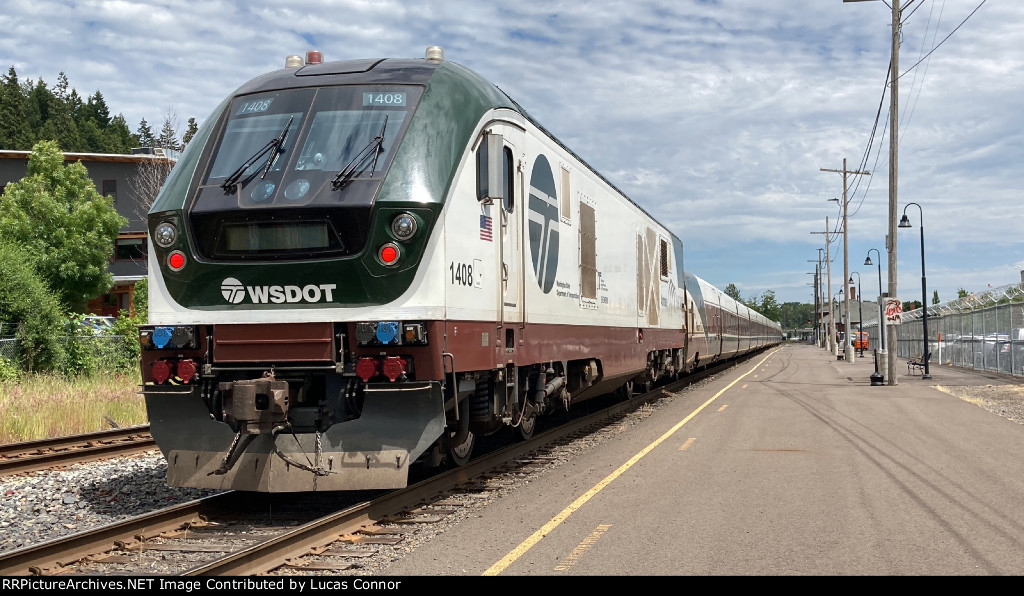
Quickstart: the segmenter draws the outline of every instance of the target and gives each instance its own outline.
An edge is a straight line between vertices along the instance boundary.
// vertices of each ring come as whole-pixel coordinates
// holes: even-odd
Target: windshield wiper
[[[291,116],[279,136],[272,139],[254,155],[247,160],[224,181],[221,186],[226,194],[231,194],[242,175],[246,171],[262,158],[265,154],[270,153],[262,170],[261,178],[265,178],[281,153],[283,153],[286,136],[295,117]],[[241,183],[243,186],[254,178],[260,170],[256,170]]]
[[[368,157],[372,154],[374,157],[371,168],[371,173],[375,168],[379,157],[383,150],[384,135],[386,130],[388,115],[386,115],[380,133],[363,148],[338,174],[332,182],[332,190],[338,190],[356,174],[363,170],[358,166],[366,161]]]

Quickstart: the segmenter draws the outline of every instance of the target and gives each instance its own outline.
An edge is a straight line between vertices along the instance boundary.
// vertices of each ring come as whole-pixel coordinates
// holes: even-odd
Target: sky
[[[21,81],[42,79],[52,87],[62,71],[83,99],[100,90],[112,114],[123,114],[133,132],[144,118],[155,132],[169,116],[182,132],[190,116],[201,124],[222,99],[250,78],[283,67],[286,56],[317,48],[327,60],[423,57],[428,45],[441,45],[447,59],[474,70],[509,94],[551,133],[684,241],[685,269],[721,288],[734,283],[743,299],[756,299],[770,289],[778,302],[813,303],[815,270],[831,254],[831,295],[842,289],[844,257],[865,298],[889,289],[887,238],[889,226],[891,1],[793,0],[493,1],[291,0],[287,2],[202,0],[5,0],[0,19],[0,68],[14,66]],[[1024,258],[1024,111],[1024,2],[1005,0],[902,0],[898,88],[896,218],[906,212],[913,228],[896,230],[897,291],[901,300],[921,300],[924,276],[928,302],[954,300],[960,288],[976,293],[1020,282]],[[841,234],[844,202],[847,235]]]

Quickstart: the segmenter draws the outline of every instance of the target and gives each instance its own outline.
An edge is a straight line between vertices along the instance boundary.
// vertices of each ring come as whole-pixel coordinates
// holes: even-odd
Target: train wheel
[[[475,436],[471,431],[465,440],[459,445],[448,446],[448,458],[455,467],[460,467],[464,466],[470,461],[475,443]]]
[[[620,388],[620,394],[627,400],[631,399],[634,394],[634,384],[632,380],[630,380],[623,384]]]
[[[532,413],[524,418],[516,428],[517,435],[523,440],[528,440],[533,437],[537,419],[537,415]]]

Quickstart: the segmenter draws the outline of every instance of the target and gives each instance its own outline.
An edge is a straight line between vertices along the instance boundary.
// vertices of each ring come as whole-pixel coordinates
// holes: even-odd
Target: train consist
[[[683,243],[552,136],[501,90],[431,46],[423,59],[383,59],[323,62],[318,52],[288,58],[286,67],[248,81],[218,106],[190,142],[149,212],[149,324],[141,330],[143,387],[152,434],[168,462],[167,480],[171,485],[270,492],[396,488],[407,485],[410,465],[465,464],[477,438],[501,431],[529,437],[538,418],[595,396],[642,387],[781,342],[781,328],[683,269]]]

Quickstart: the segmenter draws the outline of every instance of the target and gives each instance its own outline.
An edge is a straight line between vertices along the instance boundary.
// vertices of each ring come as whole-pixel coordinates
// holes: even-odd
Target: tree
[[[161,128],[160,133],[156,140],[156,146],[172,151],[177,151],[181,149],[181,146],[177,139],[178,135],[177,130],[177,116],[169,109]]]
[[[79,124],[79,131],[84,150],[89,152],[98,153],[103,151],[107,140],[103,130],[100,128],[95,119],[90,118],[84,122]]]
[[[36,268],[40,276],[65,308],[80,313],[87,301],[109,290],[113,281],[107,269],[119,229],[128,222],[114,210],[112,200],[99,194],[80,161],[64,166],[64,155],[55,141],[41,141],[35,145],[29,158],[26,178],[9,184],[0,200],[0,227],[9,241],[18,242],[36,257]]]
[[[190,117],[187,122],[187,127],[186,131],[182,137],[182,149],[187,145],[198,131],[198,126],[196,121],[194,117]]]
[[[969,296],[970,294],[968,291],[960,287],[957,291],[958,298],[965,298]]]
[[[795,329],[811,326],[815,325],[814,304],[791,302],[786,302],[779,306],[780,314],[778,320],[784,329]]]
[[[932,302],[933,305],[936,305],[940,303],[939,295],[936,289],[933,293]]]
[[[50,99],[49,118],[44,121],[42,128],[37,137],[41,140],[56,140],[60,148],[66,151],[80,151],[84,149],[75,119],[75,113],[80,106],[81,100],[75,91],[68,93],[69,83],[65,73],[61,72]]]
[[[41,139],[40,134],[45,123],[49,120],[51,107],[55,99],[45,82],[40,78],[37,82],[27,81],[25,85],[30,88],[27,94],[28,99],[26,108],[28,113],[28,120],[29,124],[32,129],[34,138],[37,140]]]
[[[725,287],[724,293],[728,296],[739,302],[742,302],[741,296],[739,291],[734,283],[730,283]]]
[[[79,125],[91,119],[95,120],[98,126],[101,130],[105,130],[109,125],[111,119],[108,106],[106,104],[101,92],[97,90],[92,96],[90,96],[85,104],[79,111]]]
[[[780,321],[782,312],[780,306],[777,301],[773,290],[767,290],[761,295],[757,310],[763,315],[769,319],[776,321]]]
[[[104,132],[105,141],[104,152],[123,154],[129,154],[132,148],[141,146],[138,137],[132,134],[123,115],[119,114],[112,118],[109,125]]]
[[[7,75],[0,77],[0,149],[23,150],[31,148],[33,137],[28,121],[27,102],[20,84],[14,67],[12,66],[9,70]]]
[[[922,304],[920,301],[915,300],[913,301],[907,301],[902,303],[902,308],[903,312],[907,312],[921,308]]]
[[[139,141],[141,147],[156,147],[156,140],[150,127],[147,121],[143,118],[140,122],[136,135]]]
[[[144,221],[150,209],[175,163],[170,158],[153,155],[141,156],[146,160],[139,164],[135,174],[128,181],[138,200],[135,207],[135,215]]]
[[[34,255],[23,247],[4,238],[0,240],[0,322],[4,322],[4,335],[15,335],[19,340],[18,360],[21,368],[30,372],[52,368],[62,350],[58,339],[64,317],[58,302],[42,279],[38,276],[33,265],[35,261]]]

